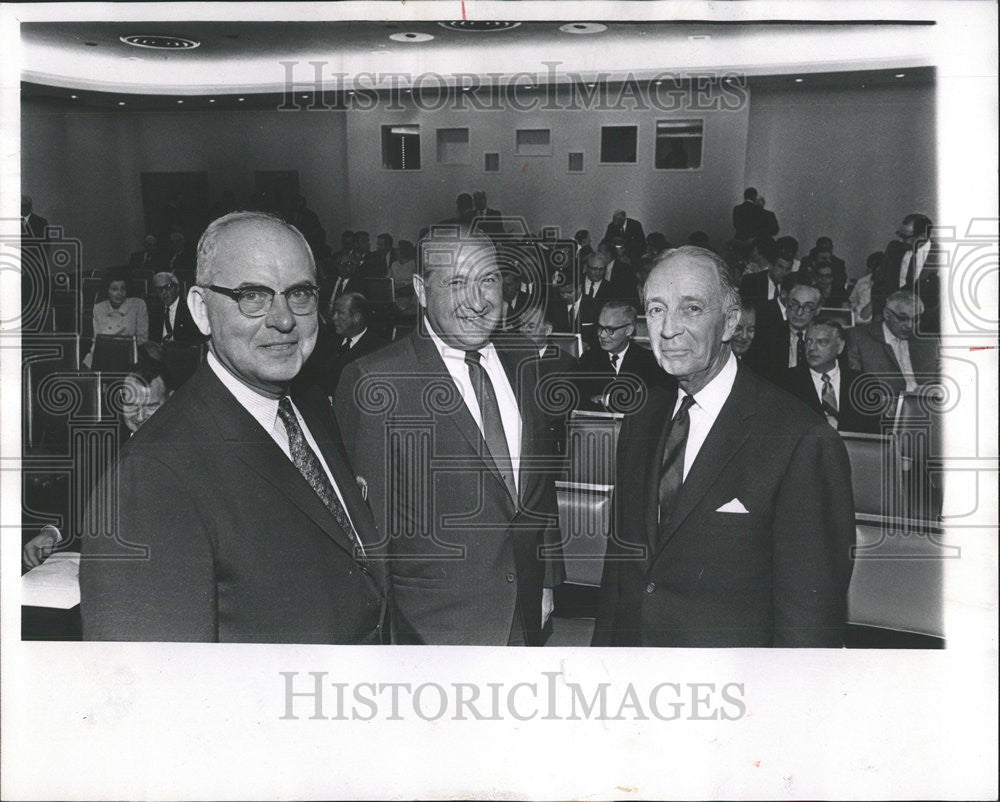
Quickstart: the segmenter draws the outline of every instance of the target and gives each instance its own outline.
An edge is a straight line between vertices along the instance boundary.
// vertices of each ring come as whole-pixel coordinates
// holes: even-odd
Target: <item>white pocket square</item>
[[[743,504],[736,498],[735,498],[718,508],[715,512],[724,513],[739,513],[746,514],[749,512]]]

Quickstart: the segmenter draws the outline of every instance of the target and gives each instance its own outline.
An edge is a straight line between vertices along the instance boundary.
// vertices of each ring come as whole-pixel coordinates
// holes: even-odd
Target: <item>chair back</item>
[[[106,335],[101,334],[96,336],[94,346],[91,366],[94,371],[125,372],[138,360],[136,338],[132,336]]]

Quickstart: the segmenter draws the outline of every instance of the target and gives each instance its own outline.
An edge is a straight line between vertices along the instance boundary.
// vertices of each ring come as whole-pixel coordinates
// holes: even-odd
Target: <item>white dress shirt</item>
[[[892,350],[900,367],[902,375],[906,383],[905,390],[909,392],[917,389],[917,384],[909,353],[908,341],[899,339],[893,335],[886,323],[883,321],[883,332],[885,340]]]
[[[689,409],[689,432],[685,447],[683,474],[685,480],[693,464],[732,389],[737,373],[737,358],[731,353],[721,372],[694,396],[695,402]],[[683,389],[679,389],[678,396],[672,415],[676,414],[683,399],[687,394]]]
[[[616,375],[620,374],[622,363],[630,345],[628,341],[626,341],[625,348],[617,354],[617,360],[612,365],[614,371]],[[613,355],[608,353],[609,361]]]
[[[838,363],[834,361],[833,367],[824,374],[829,377],[836,402],[837,410],[841,410],[840,385],[840,371]],[[816,393],[818,399],[822,402],[823,396],[823,387],[822,372],[818,372],[809,367],[810,374]],[[832,427],[836,429],[838,425],[838,419],[823,412]]]
[[[278,415],[279,400],[266,397],[253,390],[230,373],[214,355],[210,349],[207,360],[208,365],[241,406],[252,416],[274,441],[291,462],[291,456],[288,435],[284,425]],[[318,459],[350,521],[350,514],[339,487],[306,423],[293,401],[292,408],[307,443]]]
[[[168,308],[167,308],[161,333],[162,338],[167,336],[166,320],[170,319],[171,333],[175,324],[177,310],[180,300],[180,296],[178,295]]]
[[[367,326],[357,334],[350,338],[346,338],[348,347],[349,350],[354,348],[367,331]]]
[[[584,294],[587,296],[591,296],[597,293],[604,281],[592,281],[588,278],[585,282]]]
[[[516,397],[494,346],[490,343],[478,350],[481,356],[480,363],[491,381],[497,400],[512,465],[515,488],[519,490],[520,447],[522,430],[522,423]],[[466,352],[447,345],[434,331],[429,321],[425,318],[426,327],[436,348],[459,391],[465,405],[485,440],[485,435],[481,412],[465,360]]]
[[[931,243],[928,239],[915,251],[917,262],[914,272],[913,279],[915,285],[925,263],[931,247]],[[900,270],[898,280],[898,286],[901,288],[905,286],[910,262],[914,254],[914,250],[907,250],[903,255],[900,266]]]

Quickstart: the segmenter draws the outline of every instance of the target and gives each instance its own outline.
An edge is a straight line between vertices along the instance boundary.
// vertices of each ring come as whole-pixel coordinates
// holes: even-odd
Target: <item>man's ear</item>
[[[726,316],[726,320],[724,332],[722,339],[723,343],[731,340],[739,323],[741,312],[739,306],[734,306],[727,311]]]
[[[838,349],[837,354],[839,356],[843,353],[846,343],[844,339],[840,337],[840,345]]]
[[[425,277],[417,273],[413,273],[413,285],[415,294],[421,307],[426,308],[426,292]]]
[[[205,296],[205,289],[196,285],[189,289],[186,300],[188,307],[193,319],[199,330],[204,336],[209,336],[211,332]]]

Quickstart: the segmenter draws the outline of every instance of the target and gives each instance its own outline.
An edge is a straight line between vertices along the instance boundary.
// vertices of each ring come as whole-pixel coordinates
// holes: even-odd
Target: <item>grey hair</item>
[[[742,303],[737,283],[732,271],[728,264],[715,252],[696,246],[686,245],[663,252],[653,264],[650,273],[678,256],[687,256],[702,263],[707,263],[715,268],[721,289],[724,312],[741,309]]]
[[[638,315],[638,311],[634,304],[627,301],[617,300],[608,300],[601,308],[601,312],[608,311],[615,311],[619,310],[623,312],[626,319],[629,324],[635,324]]]
[[[285,229],[299,241],[307,254],[310,267],[315,278],[316,272],[315,260],[312,251],[305,238],[299,230],[281,218],[269,213],[257,211],[236,211],[222,216],[211,222],[199,240],[197,248],[196,285],[206,287],[213,283],[219,240],[224,231],[236,224],[247,222],[272,225]]]
[[[913,291],[905,289],[900,289],[887,296],[885,304],[887,305],[893,302],[902,301],[909,305],[913,305],[918,301],[922,302],[919,297]]]

